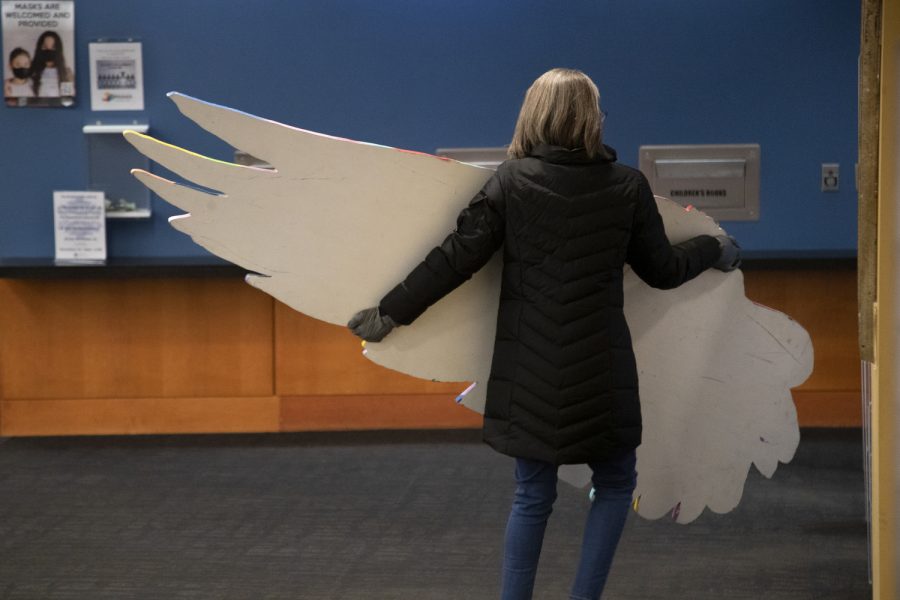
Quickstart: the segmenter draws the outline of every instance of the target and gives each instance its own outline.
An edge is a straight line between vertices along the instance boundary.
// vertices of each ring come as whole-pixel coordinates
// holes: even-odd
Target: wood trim
[[[0,401],[0,435],[13,436],[153,434],[404,429],[452,429],[481,428],[481,415],[454,403],[452,394],[415,394],[377,395],[326,395],[277,397],[96,399],[25,399]],[[859,427],[861,423],[860,392],[856,390],[838,391],[794,390],[793,395],[797,408],[800,425],[804,427]]]
[[[900,431],[900,414],[897,407],[898,389],[898,359],[900,348],[898,309],[900,305],[900,271],[897,267],[897,256],[900,251],[900,211],[900,173],[896,170],[900,156],[900,2],[893,1],[881,2],[876,0],[870,9],[881,11],[882,20],[878,171],[877,266],[872,412],[872,554],[873,594],[877,600],[897,599],[898,595],[897,572],[900,556],[897,551],[898,529],[897,512],[900,507],[897,436]]]
[[[859,62],[858,117],[858,155],[857,178],[858,200],[858,271],[859,345],[862,359],[868,362],[874,362],[874,337],[875,333],[874,310],[877,292],[877,259],[879,140],[880,88],[881,68],[882,0],[863,0],[861,4],[861,42]]]
[[[282,398],[282,431],[402,429],[481,428],[481,415],[454,404],[452,396],[440,394],[418,395],[377,395],[295,396]],[[832,391],[796,389],[792,391],[801,427],[861,427],[860,390]]]
[[[412,394],[408,395],[355,395],[284,397],[282,401],[281,431],[317,431],[388,429],[438,429],[481,428],[482,416],[456,403],[452,395],[440,394]]]
[[[54,399],[8,400],[0,401],[2,420],[0,424],[0,435],[12,436],[102,435],[129,434],[219,433],[278,431],[280,407],[278,397],[261,397],[100,399]]]

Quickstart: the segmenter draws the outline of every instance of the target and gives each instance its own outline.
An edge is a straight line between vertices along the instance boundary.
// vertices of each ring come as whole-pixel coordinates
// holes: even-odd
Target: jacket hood
[[[530,156],[555,164],[582,164],[615,162],[617,159],[617,153],[613,148],[604,144],[600,155],[594,158],[588,157],[584,148],[569,149],[559,146],[547,144],[538,144],[530,151]]]

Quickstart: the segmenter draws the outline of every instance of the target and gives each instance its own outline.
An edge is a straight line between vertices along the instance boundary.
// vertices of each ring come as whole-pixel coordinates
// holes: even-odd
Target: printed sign
[[[106,260],[105,201],[104,192],[68,191],[55,191],[53,196],[54,208],[55,242],[55,257],[58,262],[101,261]]]
[[[144,110],[144,99],[141,42],[91,42],[89,46],[89,54],[91,89],[91,110],[98,111],[132,110],[139,111]]]

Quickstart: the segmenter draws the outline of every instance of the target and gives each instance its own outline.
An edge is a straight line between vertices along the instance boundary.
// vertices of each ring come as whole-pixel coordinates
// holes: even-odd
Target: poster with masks
[[[44,1],[18,0],[0,0],[0,9],[2,13],[4,98],[7,105],[15,107],[67,107],[73,105],[75,96],[75,67],[74,0]]]

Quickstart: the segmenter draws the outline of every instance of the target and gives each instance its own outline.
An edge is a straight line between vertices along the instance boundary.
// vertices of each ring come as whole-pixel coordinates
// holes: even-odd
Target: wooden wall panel
[[[344,327],[325,323],[301,314],[280,303],[276,303],[275,313],[276,381],[276,394],[284,396],[358,395],[365,394],[381,395],[394,394],[446,394],[451,400],[467,387],[468,383],[440,383],[425,381],[384,368],[371,362],[363,356],[360,341]]]
[[[862,423],[862,403],[860,390],[843,391],[813,390],[794,389],[793,396],[797,411],[799,424],[805,427],[860,427]]]
[[[363,358],[358,340],[342,327],[326,324],[301,315],[236,279],[137,279],[133,280],[0,280],[0,435],[37,435],[341,429],[479,427],[480,417],[452,402],[466,384],[426,382],[385,369]],[[794,394],[802,426],[859,426],[859,356],[856,341],[855,271],[849,270],[749,271],[744,272],[749,298],[791,315],[810,332],[816,352],[815,372]]]
[[[0,382],[3,399],[246,396],[271,396],[274,388],[272,368],[273,302],[269,297],[238,280],[214,279],[132,279],[124,280],[0,280]]]
[[[857,337],[856,271],[849,269],[839,270],[777,270],[744,272],[747,296],[752,300],[790,315],[808,331],[812,340],[815,356],[814,370],[809,379],[794,391],[802,426],[861,426],[860,381],[860,356]]]

